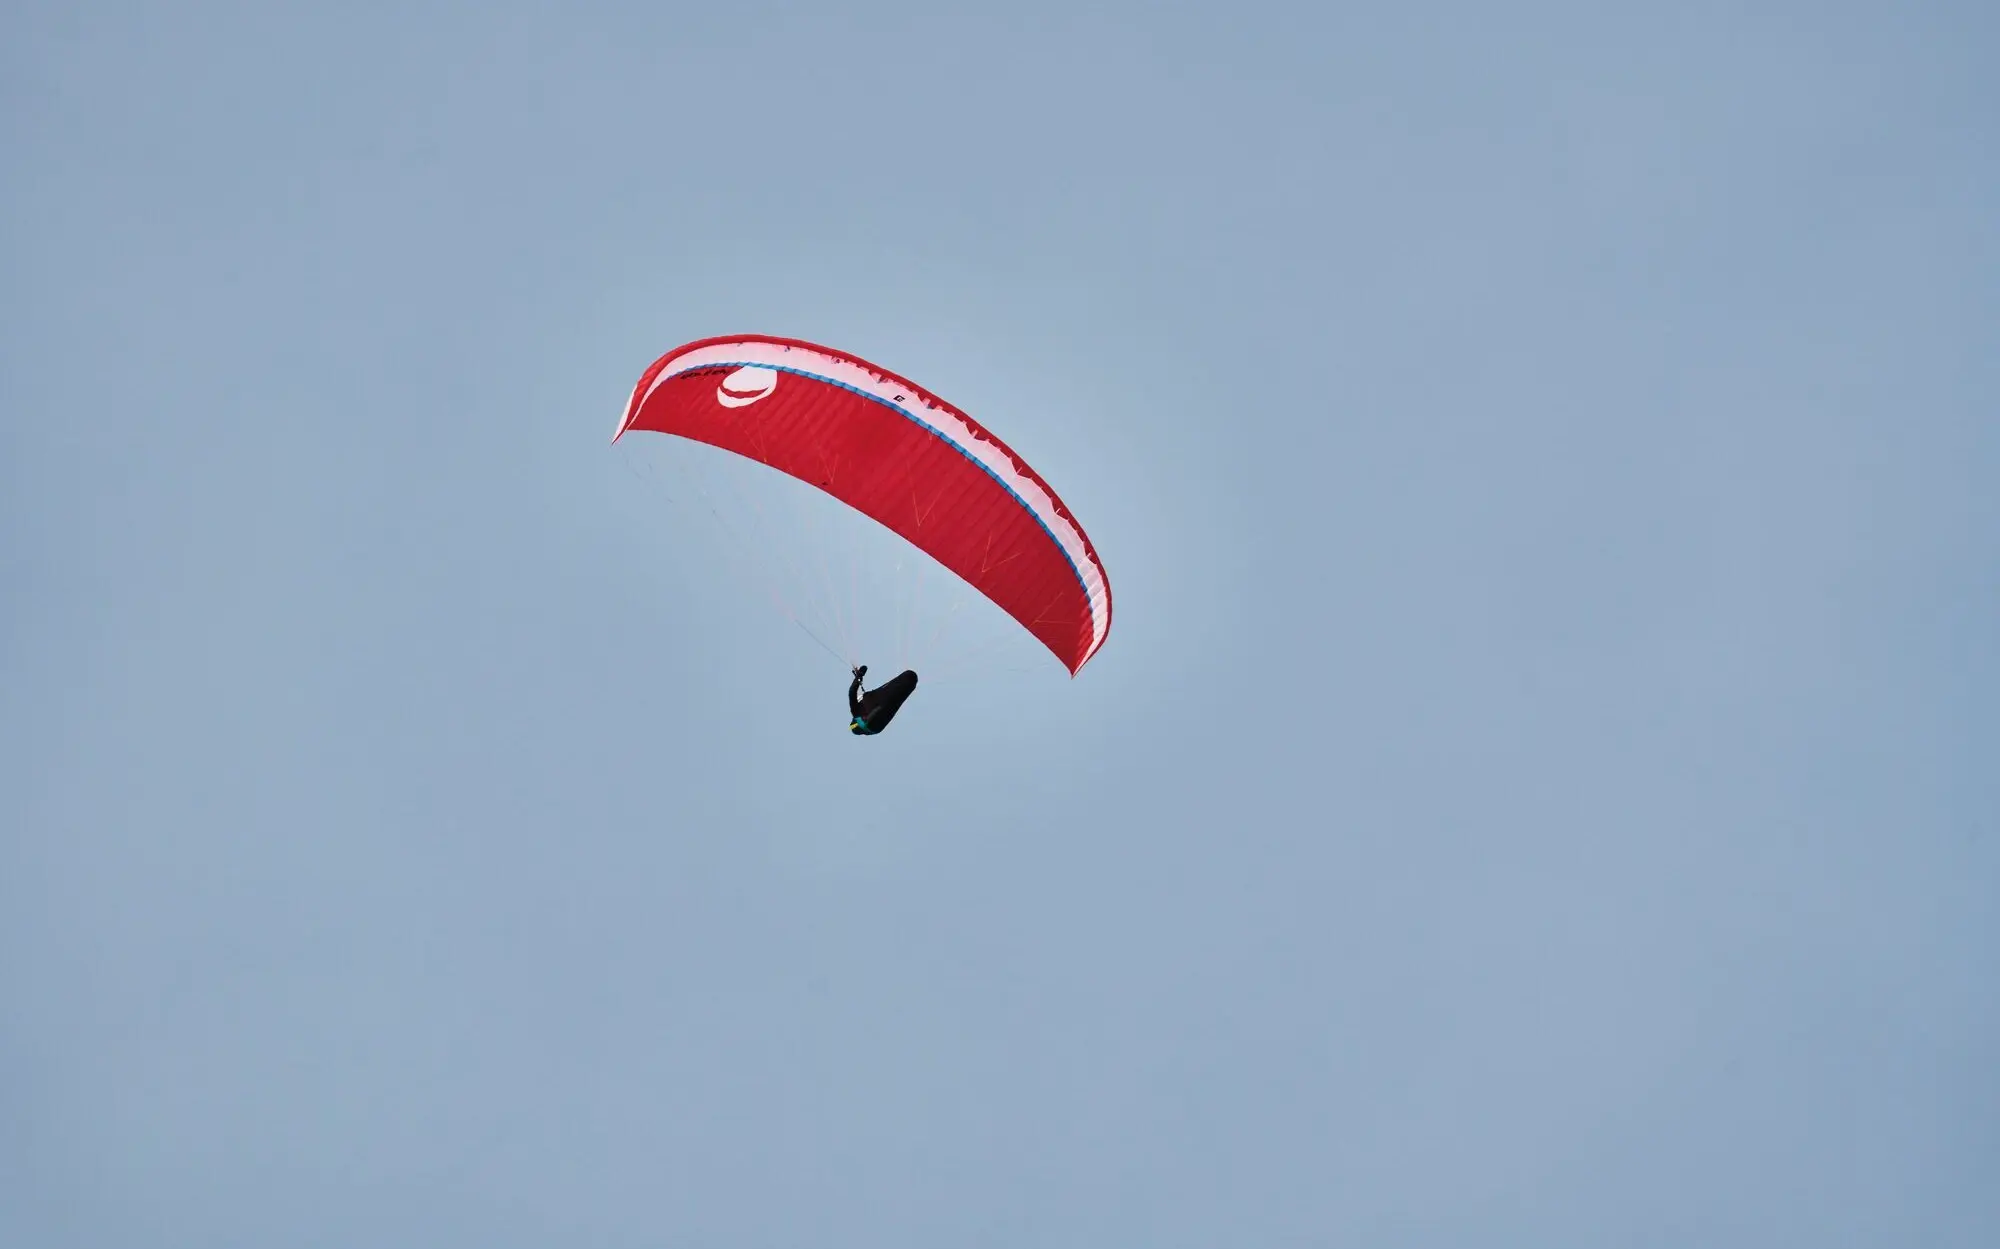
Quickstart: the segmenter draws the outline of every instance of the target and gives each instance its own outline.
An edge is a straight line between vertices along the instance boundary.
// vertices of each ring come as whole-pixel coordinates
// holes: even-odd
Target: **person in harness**
[[[876,689],[863,693],[861,684],[868,666],[862,665],[852,670],[853,678],[848,694],[851,718],[849,729],[853,735],[875,735],[883,731],[919,683],[915,671],[906,670]]]

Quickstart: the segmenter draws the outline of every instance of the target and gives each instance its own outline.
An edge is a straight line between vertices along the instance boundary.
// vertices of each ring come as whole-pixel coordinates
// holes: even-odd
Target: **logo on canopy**
[[[717,401],[724,407],[733,408],[745,407],[769,397],[775,391],[779,375],[777,370],[759,366],[746,366],[736,370],[723,379],[716,392]]]

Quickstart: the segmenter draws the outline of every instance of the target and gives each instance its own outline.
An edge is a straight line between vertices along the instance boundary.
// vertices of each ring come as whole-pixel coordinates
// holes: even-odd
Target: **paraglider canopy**
[[[1031,466],[964,412],[900,376],[846,353],[800,340],[741,334],[691,342],[661,357],[638,379],[613,442],[636,430],[689,438],[755,460],[822,491],[904,537],[996,604],[1051,651],[1074,675],[1104,646],[1112,619],[1108,578],[1089,538],[1057,495]]]

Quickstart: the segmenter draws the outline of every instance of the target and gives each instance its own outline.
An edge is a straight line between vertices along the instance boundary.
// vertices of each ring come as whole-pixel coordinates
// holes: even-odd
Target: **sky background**
[[[23,1249],[318,1246],[965,1246],[1982,1249],[2000,1242],[2000,365],[2000,9],[1988,4],[992,5],[984,16],[915,6],[27,3],[0,20],[0,1244]],[[998,430],[1048,477],[1096,539],[1117,599],[1110,644],[1073,682],[1057,666],[926,686],[881,739],[844,733],[843,671],[679,531],[609,439],[637,374],[681,341],[747,329],[828,341],[915,377]]]

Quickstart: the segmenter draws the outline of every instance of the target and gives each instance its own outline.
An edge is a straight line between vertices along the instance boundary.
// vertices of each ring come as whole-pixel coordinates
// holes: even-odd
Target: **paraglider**
[[[1091,541],[1069,509],[1034,468],[967,413],[899,375],[845,352],[795,339],[756,335],[705,338],[673,349],[644,371],[631,393],[613,442],[641,430],[687,439],[760,463],[814,489],[897,534],[995,606],[1057,658],[1073,677],[1105,646],[1113,614],[1108,577]],[[862,671],[849,656],[851,731],[869,736],[881,731],[917,684],[910,670],[862,697],[858,688]]]
[[[850,715],[850,732],[856,735],[874,735],[882,732],[918,685],[918,675],[912,670],[906,670],[875,690],[863,692],[861,683],[866,674],[867,665],[860,665],[852,671],[853,679],[848,692]]]

